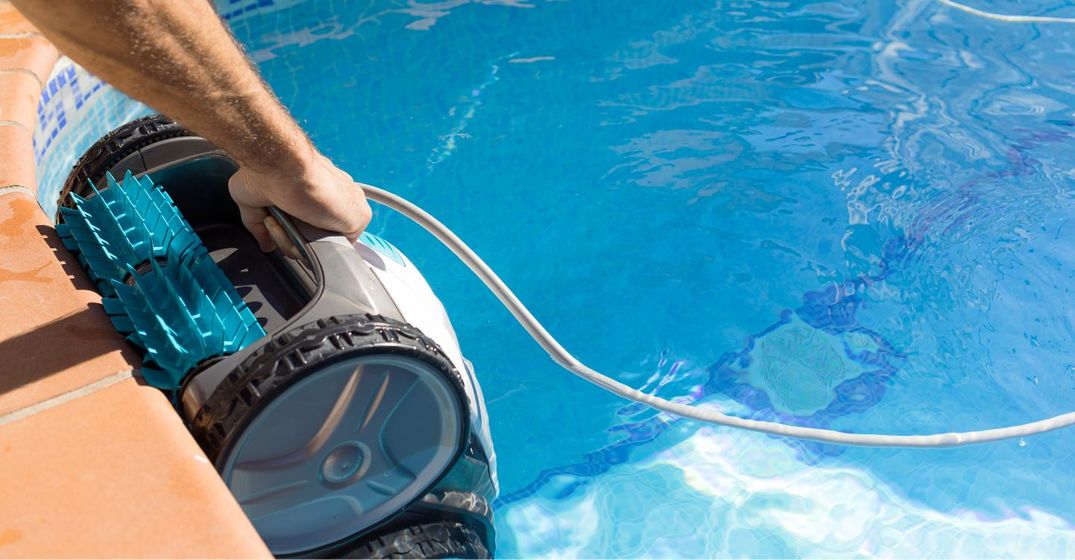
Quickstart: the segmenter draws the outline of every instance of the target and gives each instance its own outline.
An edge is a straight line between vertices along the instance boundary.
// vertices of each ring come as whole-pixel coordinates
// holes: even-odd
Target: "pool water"
[[[593,367],[647,391],[747,416],[837,429],[905,434],[980,429],[1033,420],[1075,409],[1075,149],[1075,24],[1000,22],[929,0],[894,2],[542,1],[341,2],[297,2],[231,23],[270,83],[322,150],[358,179],[396,191],[442,219],[487,260],[563,343]],[[391,240],[416,262],[445,303],[485,392],[499,459],[501,495],[496,505],[499,556],[666,557],[733,556],[1063,556],[1075,546],[1075,431],[1062,431],[1016,441],[945,450],[849,449],[707,427],[623,402],[557,368],[454,257],[406,219],[380,208],[369,231]],[[1075,8],[1056,1],[975,0],[975,9],[1075,18]]]

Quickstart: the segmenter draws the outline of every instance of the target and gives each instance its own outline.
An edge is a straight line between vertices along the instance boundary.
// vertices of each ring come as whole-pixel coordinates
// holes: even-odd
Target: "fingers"
[[[355,227],[349,232],[344,234],[352,243],[356,242],[361,234],[369,224],[372,217],[372,211],[360,187],[358,193],[359,198],[354,218]],[[355,186],[360,186],[356,182]]]
[[[363,230],[352,230],[354,231],[341,233],[349,242],[353,243],[357,241]]]
[[[264,219],[263,223],[274,243],[285,255],[295,259],[300,259],[301,255],[298,249],[279,223],[273,216],[269,215]]]
[[[271,252],[278,246],[265,222],[271,219],[264,208],[258,208],[248,207],[241,204],[239,206],[241,219],[244,226],[254,237],[263,252]]]
[[[290,212],[295,216],[319,228],[338,233],[354,243],[367,227],[372,217],[372,211],[361,189],[349,176],[341,172],[336,177],[342,180],[334,183],[321,183],[318,190],[308,193],[304,201],[308,204],[296,209],[304,212]]]
[[[240,212],[240,218],[244,226],[252,235],[263,252],[270,252],[276,248],[276,244],[264,222],[268,216],[267,210],[255,194],[251,193],[241,173],[237,172],[229,180],[228,184],[229,192],[236,203]]]
[[[248,168],[241,168],[229,179],[229,190],[239,209],[243,223],[255,238],[263,251],[270,251],[278,247],[289,256],[295,256],[293,247],[288,246],[287,236],[276,221],[268,218],[267,207],[276,206],[286,213],[319,228],[339,233],[354,243],[368,225],[373,214],[361,186],[345,172],[336,167],[326,158],[320,155],[319,164],[310,171],[298,177],[256,172]]]

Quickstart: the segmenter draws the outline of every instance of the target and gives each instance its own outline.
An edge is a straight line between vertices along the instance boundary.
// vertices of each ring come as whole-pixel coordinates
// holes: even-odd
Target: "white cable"
[[[467,265],[494,294],[531,336],[557,363],[586,380],[626,399],[647,405],[661,411],[712,424],[740,428],[774,435],[813,440],[827,443],[879,447],[947,447],[1017,438],[1054,430],[1075,424],[1075,411],[1046,419],[1014,426],[969,432],[922,435],[895,435],[859,434],[746,419],[727,415],[715,409],[672,402],[654,395],[647,394],[608,377],[583,364],[558,343],[520,301],[488,265],[448,228],[416,205],[394,194],[376,187],[363,185],[368,198],[396,210],[430,232]]]
[[[942,4],[947,6],[979,17],[1012,23],[1075,23],[1075,18],[1065,17],[1017,15],[1000,14],[981,10],[950,0],[937,0]]]

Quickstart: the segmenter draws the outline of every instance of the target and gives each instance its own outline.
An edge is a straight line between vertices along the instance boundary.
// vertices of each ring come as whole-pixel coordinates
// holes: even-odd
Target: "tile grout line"
[[[127,369],[118,372],[89,384],[40,402],[5,414],[0,415],[0,426],[24,419],[36,414],[99,391],[127,379],[134,378],[133,369]]]
[[[0,126],[14,126],[22,129],[32,134],[33,131],[25,124],[21,122],[14,120],[0,120]]]
[[[30,76],[36,80],[43,90],[45,85],[41,77],[37,75],[34,71],[28,68],[16,67],[14,68],[8,68],[0,69],[0,75],[11,74],[25,74]]]
[[[28,194],[36,199],[36,195],[35,191],[26,186],[15,184],[0,186],[0,196],[11,194]]]
[[[39,32],[30,31],[26,32],[16,32],[0,33],[0,40],[9,39],[21,39],[28,38],[43,37],[43,34]]]

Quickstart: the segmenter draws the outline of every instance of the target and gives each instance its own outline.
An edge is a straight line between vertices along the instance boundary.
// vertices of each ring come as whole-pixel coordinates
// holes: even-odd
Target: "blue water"
[[[452,227],[491,264],[559,339],[588,363],[635,387],[748,416],[856,431],[911,433],[977,429],[1027,421],[1075,409],[1075,250],[1075,51],[1075,24],[1010,23],[982,18],[936,2],[485,1],[446,0],[438,3],[310,1],[232,21],[237,33],[282,99],[325,153],[360,180],[389,188],[417,202]],[[499,556],[667,557],[730,556],[1061,556],[1075,548],[1075,431],[948,451],[848,449],[710,428],[625,404],[555,367],[455,258],[405,219],[381,209],[370,228],[408,252],[443,299],[485,391],[499,458],[501,497],[496,505]],[[996,12],[1075,17],[1075,5],[975,0],[975,7]]]

